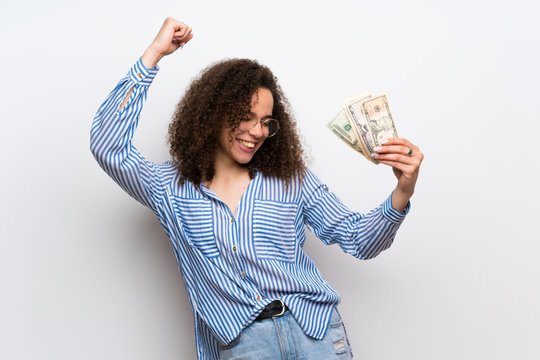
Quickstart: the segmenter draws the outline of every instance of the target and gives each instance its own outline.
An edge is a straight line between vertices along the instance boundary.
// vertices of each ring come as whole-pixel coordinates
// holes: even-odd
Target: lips
[[[257,144],[256,142],[252,142],[240,139],[237,139],[238,142],[243,151],[253,151],[255,148]]]

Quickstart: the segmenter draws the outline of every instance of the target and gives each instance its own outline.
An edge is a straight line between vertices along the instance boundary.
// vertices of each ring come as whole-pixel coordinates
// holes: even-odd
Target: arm
[[[337,243],[344,251],[360,259],[369,259],[374,257],[384,250],[390,247],[397,231],[409,210],[409,203],[404,209],[403,213],[392,206],[392,195],[385,200],[382,204],[365,215],[360,213],[351,211],[311,173],[307,172],[302,184],[304,203],[304,221],[325,244]]]
[[[147,91],[158,69],[147,69],[139,60],[113,90],[98,110],[94,118],[91,130],[90,148],[95,158],[104,171],[130,195],[143,204],[154,209],[154,195],[152,191],[156,183],[155,179],[158,172],[158,166],[146,160],[131,143],[133,136],[143,104],[146,99]]]
[[[343,250],[359,258],[366,259],[373,258],[390,246],[401,223],[410,209],[410,199],[413,195],[419,172],[420,165],[424,156],[417,147],[405,139],[399,138],[387,139],[380,147],[375,148],[374,156],[379,162],[391,166],[398,182],[395,189],[385,202],[365,215],[353,212],[346,208],[335,195],[329,192],[326,187],[312,174],[308,172],[304,181],[304,215],[306,224],[311,227],[316,235],[327,244],[338,243]]]
[[[143,105],[146,99],[148,88],[158,71],[157,64],[162,57],[173,52],[192,38],[191,29],[184,24],[180,23],[173,19],[168,18],[153,42],[139,60],[113,90],[99,109],[92,124],[90,146],[93,154],[100,165],[126,192],[139,201],[155,210],[155,198],[163,178],[173,171],[170,166],[159,166],[144,159],[131,142]]]

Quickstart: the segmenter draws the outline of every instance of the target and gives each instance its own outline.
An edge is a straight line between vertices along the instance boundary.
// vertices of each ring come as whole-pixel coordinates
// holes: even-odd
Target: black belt
[[[267,305],[254,321],[259,321],[276,316],[280,316],[284,314],[285,312],[289,310],[287,306],[280,300],[279,299],[274,301]]]

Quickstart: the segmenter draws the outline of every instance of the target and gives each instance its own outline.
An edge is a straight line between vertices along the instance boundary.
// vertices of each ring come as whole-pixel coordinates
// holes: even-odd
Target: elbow
[[[354,256],[361,260],[368,260],[372,259],[376,257],[385,249],[373,250],[369,251],[364,249],[359,251]]]
[[[90,141],[89,143],[90,151],[98,163],[102,166],[109,161],[106,160],[111,156],[111,151],[103,140],[104,140],[97,132],[95,129],[92,129],[90,136]]]
[[[362,260],[369,260],[374,258],[378,256],[380,252],[370,252],[359,250],[354,256],[359,259]]]
[[[375,238],[364,241],[356,248],[356,252],[354,256],[362,260],[369,260],[374,258],[378,256],[382,252],[387,249],[392,245],[394,236],[389,237],[376,239]]]
[[[94,131],[92,129],[90,136],[90,144],[89,142],[90,147],[90,151],[96,159],[96,160],[100,161],[99,160],[102,156],[102,152],[100,152],[100,148],[98,143],[97,138]]]

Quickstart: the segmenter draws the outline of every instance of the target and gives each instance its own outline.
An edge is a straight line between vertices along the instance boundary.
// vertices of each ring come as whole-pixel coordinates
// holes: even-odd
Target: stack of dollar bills
[[[380,145],[383,140],[390,138],[398,137],[386,95],[382,95],[374,97],[369,93],[363,93],[347,100],[343,103],[343,107],[340,111],[328,125],[329,129],[346,143],[373,163],[378,164],[379,162],[373,158],[374,148]]]

